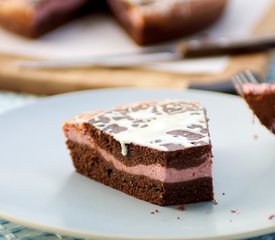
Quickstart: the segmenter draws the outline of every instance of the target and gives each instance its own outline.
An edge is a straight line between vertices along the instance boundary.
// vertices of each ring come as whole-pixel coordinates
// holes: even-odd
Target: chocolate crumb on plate
[[[239,214],[240,213],[238,209],[234,209],[236,210],[231,210],[230,212],[235,214]]]

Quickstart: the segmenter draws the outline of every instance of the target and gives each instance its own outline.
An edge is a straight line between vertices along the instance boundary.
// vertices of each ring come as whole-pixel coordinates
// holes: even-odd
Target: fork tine
[[[241,74],[237,74],[233,76],[232,79],[233,84],[235,87],[235,88],[240,95],[242,95],[243,89],[242,85],[243,83],[242,79],[240,75]]]
[[[234,76],[233,77],[234,82],[235,82],[240,85],[245,84],[243,83],[247,82],[245,77],[244,77],[242,72],[239,73]]]
[[[244,72],[241,72],[239,75],[241,79],[241,83],[243,84],[246,83],[251,82],[250,74],[249,76],[248,73]]]
[[[244,81],[246,82],[259,83],[261,82],[259,78],[260,77],[256,77],[256,74],[252,74],[254,73],[249,70],[247,70],[241,73],[241,74],[245,80]]]
[[[245,83],[260,83],[262,82],[260,78],[255,74],[249,70],[245,70],[237,74],[232,77],[233,84],[236,86],[240,86],[244,84]]]
[[[232,79],[233,84],[240,95],[242,95],[243,91],[243,84],[248,83],[253,83],[257,84],[261,82],[260,78],[255,74],[251,71],[249,70],[245,70],[233,76]]]

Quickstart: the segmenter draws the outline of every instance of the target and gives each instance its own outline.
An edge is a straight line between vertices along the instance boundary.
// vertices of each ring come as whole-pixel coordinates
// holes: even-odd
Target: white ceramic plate
[[[25,107],[6,113],[0,117],[0,216],[27,226],[68,235],[98,239],[216,239],[247,237],[275,231],[275,219],[270,219],[271,214],[275,214],[275,137],[257,122],[253,123],[252,114],[243,101],[237,97],[198,91],[185,91],[119,89],[117,90],[101,90],[75,93],[47,98]],[[195,99],[201,102],[208,110],[214,155],[214,183],[217,206],[213,202],[188,205],[184,211],[180,211],[175,207],[161,207],[139,200],[90,180],[76,173],[73,168],[61,129],[62,122],[75,115],[88,110],[107,109],[120,104],[138,101],[171,98]],[[158,208],[158,213],[150,214]]]

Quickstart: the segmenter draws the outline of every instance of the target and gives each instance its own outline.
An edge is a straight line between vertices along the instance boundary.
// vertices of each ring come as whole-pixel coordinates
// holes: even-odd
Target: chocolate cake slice
[[[64,123],[63,128],[67,141],[68,146],[76,171],[92,179],[140,199],[159,205],[170,205],[194,203],[213,200],[212,167],[212,159],[211,146],[205,109],[197,102],[177,100],[166,100],[134,104],[120,107],[109,111],[99,111],[80,115]]]
[[[119,22],[136,42],[141,45],[150,44],[172,39],[194,33],[209,26],[219,19],[225,8],[227,0],[107,0],[114,14]]]
[[[89,0],[0,0],[0,25],[9,30],[14,32],[25,36],[34,38],[39,36],[61,25],[77,16],[85,5]]]
[[[244,83],[243,85],[242,83],[242,88],[239,92],[245,100],[249,106],[250,108],[258,118],[263,125],[269,130],[275,134],[275,84],[273,83]]]

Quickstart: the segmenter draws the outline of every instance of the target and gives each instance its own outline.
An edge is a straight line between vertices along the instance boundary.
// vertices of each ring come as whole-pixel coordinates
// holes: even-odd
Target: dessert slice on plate
[[[63,128],[74,165],[78,172],[90,178],[140,199],[159,205],[169,205],[193,203],[213,200],[212,167],[212,157],[211,146],[205,109],[197,102],[177,100],[166,100],[162,101],[147,102],[123,106],[109,111],[99,111],[80,115],[64,123]]]
[[[263,82],[254,74],[250,71],[247,70],[238,74],[233,77],[233,82],[238,92],[243,98],[247,103],[250,108],[258,118],[263,125],[269,130],[275,134],[275,83],[269,83]]]

